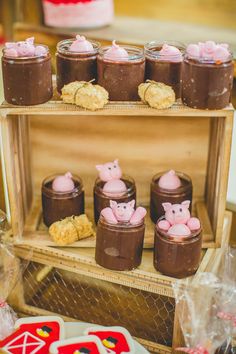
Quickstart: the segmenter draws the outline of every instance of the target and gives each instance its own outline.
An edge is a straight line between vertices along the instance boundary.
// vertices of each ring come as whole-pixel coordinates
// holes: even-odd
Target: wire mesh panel
[[[126,327],[133,336],[168,346],[172,345],[174,319],[175,303],[173,298],[105,281],[85,276],[55,268],[46,268],[46,272],[43,270],[45,266],[34,262],[31,262],[24,273],[23,279],[26,304],[40,308],[82,321],[105,325],[120,325]]]

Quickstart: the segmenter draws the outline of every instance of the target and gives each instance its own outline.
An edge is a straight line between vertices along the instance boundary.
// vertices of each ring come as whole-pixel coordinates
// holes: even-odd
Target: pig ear
[[[183,205],[189,209],[190,203],[190,201],[188,200],[184,201],[180,204]]]
[[[34,43],[34,37],[29,37],[31,38],[27,38],[26,41],[27,43],[32,44]]]
[[[165,211],[169,210],[172,206],[172,204],[168,202],[164,203],[162,203],[162,205],[164,209],[164,211]]]
[[[116,208],[117,204],[117,202],[115,201],[110,200],[110,207],[113,208],[111,209]]]
[[[119,161],[118,159],[115,159],[114,162],[115,165],[118,165]]]
[[[133,201],[128,202],[128,205],[132,207],[133,209],[135,205],[135,200],[131,200]]]
[[[103,169],[103,165],[97,165],[95,166],[96,168],[99,172]]]

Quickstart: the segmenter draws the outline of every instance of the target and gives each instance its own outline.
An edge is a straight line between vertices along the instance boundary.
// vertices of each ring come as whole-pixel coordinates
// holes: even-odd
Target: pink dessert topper
[[[72,174],[69,172],[68,171],[65,175],[57,176],[53,181],[52,185],[52,189],[56,192],[68,192],[72,191],[75,187]]]
[[[86,335],[92,335],[98,337],[101,342],[106,350],[108,354],[133,354],[135,353],[135,349],[134,342],[130,334],[125,328],[117,326],[107,327],[95,326],[97,327],[92,327],[87,329],[85,332]]]
[[[228,44],[224,43],[220,44],[217,44],[213,41],[207,41],[205,42],[200,42],[197,44],[189,44],[186,51],[189,56],[194,58],[212,61],[217,62],[224,62],[228,60],[229,60],[231,53],[230,53]]]
[[[174,170],[171,170],[161,176],[158,183],[159,187],[170,190],[173,190],[179,188],[181,185],[181,181],[180,179]]]
[[[48,53],[47,52],[46,48],[43,46],[35,46],[34,41],[34,37],[32,37],[25,40],[26,41],[12,42],[8,42],[5,44],[5,48],[4,55],[8,56],[9,57],[29,57],[40,56],[44,56]]]
[[[24,318],[16,321],[15,327],[16,329],[14,333],[13,333],[2,341],[0,341],[0,347],[5,352],[13,354],[18,354],[22,353],[27,354],[33,353],[44,354],[48,354],[50,345],[54,342],[64,338],[64,322],[59,317],[55,316],[44,316],[38,317]]]
[[[129,223],[133,225],[138,224],[143,220],[146,215],[147,212],[145,208],[141,207],[139,207],[135,210],[134,208],[135,204],[135,200],[125,203],[118,203],[115,201],[110,200],[110,207],[105,208],[101,211],[101,215],[104,217],[107,222],[114,224],[118,224],[119,222],[124,223]]]
[[[177,47],[166,44],[163,44],[162,49],[159,51],[160,59],[165,61],[180,62],[183,60],[183,57],[181,52]]]
[[[191,231],[197,231],[201,227],[199,219],[195,217],[191,217],[189,210],[190,203],[189,199],[179,204],[164,203],[162,204],[165,211],[165,219],[158,222],[158,227],[166,232],[171,235],[178,236],[187,236],[191,234]]]
[[[109,162],[102,165],[96,165],[96,169],[98,170],[101,181],[106,182],[103,187],[103,191],[106,195],[115,197],[117,196],[118,197],[126,193],[127,189],[126,185],[125,184],[121,179],[122,175],[122,172],[117,159],[112,162]]]
[[[92,43],[87,40],[86,39],[84,36],[76,35],[76,40],[74,41],[73,42],[69,48],[70,51],[79,53],[90,52],[94,50]]]
[[[129,55],[127,51],[123,48],[117,44],[115,40],[113,40],[112,45],[105,53],[104,56],[105,59],[116,61],[125,61],[129,59]]]

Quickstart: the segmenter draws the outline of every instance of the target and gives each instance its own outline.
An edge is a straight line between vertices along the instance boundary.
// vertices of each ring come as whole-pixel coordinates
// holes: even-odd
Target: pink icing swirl
[[[217,44],[213,41],[207,41],[205,42],[200,42],[197,44],[189,44],[186,51],[187,53],[190,57],[202,60],[217,62],[224,62],[230,59],[231,53],[230,53],[228,44],[224,43],[220,44]]]
[[[181,62],[183,59],[181,51],[176,47],[171,45],[165,44],[163,44],[162,49],[159,51],[160,59],[164,61]]]
[[[69,50],[72,52],[82,53],[86,52],[90,52],[94,50],[93,46],[91,42],[87,40],[86,39],[84,36],[76,35],[76,40],[70,45]]]
[[[105,52],[104,57],[106,59],[114,61],[126,61],[129,59],[129,55],[127,51],[123,48],[117,44],[116,43],[115,39],[112,43],[112,46]]]
[[[44,46],[40,45],[36,46],[34,43],[34,37],[32,37],[25,40],[26,41],[12,42],[7,42],[5,45],[4,55],[8,57],[34,57],[43,56],[47,55],[47,50]]]
[[[171,170],[161,176],[158,183],[159,187],[170,190],[173,190],[178,188],[181,186],[181,182],[180,178],[176,174],[174,170]]]

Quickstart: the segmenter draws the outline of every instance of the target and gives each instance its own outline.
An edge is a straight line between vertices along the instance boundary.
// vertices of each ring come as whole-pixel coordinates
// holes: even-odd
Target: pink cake
[[[112,23],[113,19],[114,11],[113,4],[113,0],[42,0],[44,12],[44,21],[46,25],[56,27],[88,28],[92,28],[97,27],[104,26]]]

